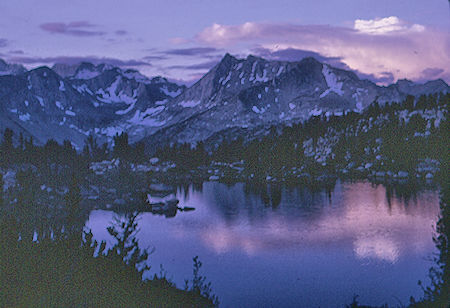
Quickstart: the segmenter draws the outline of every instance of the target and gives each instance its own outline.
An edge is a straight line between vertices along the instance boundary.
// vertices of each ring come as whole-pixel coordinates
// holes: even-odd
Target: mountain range
[[[449,87],[442,79],[419,84],[404,79],[388,86],[379,86],[368,80],[361,80],[354,72],[336,68],[312,58],[305,58],[297,62],[271,61],[251,55],[244,59],[238,59],[226,53],[223,59],[190,88],[169,81],[162,77],[149,78],[132,69],[124,69],[105,64],[81,63],[77,65],[55,64],[52,68],[44,67],[28,70],[21,66],[0,61],[0,129],[10,128],[26,137],[32,136],[35,142],[41,144],[52,138],[61,143],[65,139],[69,139],[77,149],[81,149],[87,136],[92,133],[102,141],[110,141],[116,133],[127,132],[131,142],[144,141],[149,150],[164,144],[202,141],[214,143],[224,138],[234,138],[241,136],[252,138],[267,131],[271,126],[287,125],[305,120],[314,115],[325,114],[340,115],[349,110],[361,111],[375,101],[381,103],[402,101],[409,95],[417,96],[449,91]]]

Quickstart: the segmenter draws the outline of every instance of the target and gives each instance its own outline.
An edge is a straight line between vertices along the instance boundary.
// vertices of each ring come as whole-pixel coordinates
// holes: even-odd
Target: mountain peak
[[[7,66],[7,62],[4,60],[0,58],[0,69],[5,66]]]
[[[219,66],[229,66],[238,60],[235,57],[228,53],[226,53],[222,59],[219,64]]]
[[[4,60],[0,58],[0,75],[19,75],[24,73],[27,71],[22,65],[16,64],[10,64],[8,63]]]
[[[397,80],[397,84],[413,84],[413,83],[412,81],[405,78],[406,79],[399,79]]]
[[[167,78],[160,76],[156,76],[152,78],[151,81],[152,84],[166,83],[168,82]]]
[[[222,59],[221,61],[228,61],[232,59],[237,59],[229,53],[226,53]]]
[[[217,72],[220,74],[226,73],[238,60],[233,56],[228,53],[227,52],[220,62],[217,67]]]
[[[41,66],[29,71],[38,74],[45,74],[43,75],[51,74],[55,74],[55,72],[47,66]]]
[[[81,62],[78,66],[77,70],[80,71],[78,70],[86,69],[92,71],[94,71],[96,68],[97,67],[93,64],[89,62]]]
[[[75,74],[79,65],[77,64],[72,64],[60,63],[56,63],[52,66],[52,70],[56,72],[59,75],[64,78],[72,76]]]
[[[251,54],[249,54],[246,59],[248,61],[252,61],[261,60],[262,58],[256,56]]]
[[[306,58],[302,58],[300,61],[300,62],[309,63],[322,63],[314,57],[304,57]]]

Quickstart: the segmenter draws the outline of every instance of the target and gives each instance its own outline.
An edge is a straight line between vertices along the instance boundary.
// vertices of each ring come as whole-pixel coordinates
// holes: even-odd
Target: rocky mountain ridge
[[[225,136],[232,138],[241,135],[250,137],[263,132],[272,125],[287,125],[305,120],[314,115],[325,114],[340,115],[349,110],[361,111],[374,101],[381,103],[403,101],[408,94],[417,96],[449,91],[449,86],[442,80],[431,81],[424,84],[417,84],[404,79],[386,87],[381,87],[370,81],[359,79],[354,72],[335,68],[309,57],[297,62],[271,61],[253,56],[240,60],[226,53],[221,61],[190,88],[173,83],[162,77],[148,78],[135,70],[119,68],[106,64],[81,63],[77,65],[55,64],[52,68],[42,67],[27,71],[16,65],[0,64],[0,71],[8,72],[0,76],[0,130],[8,127],[27,136],[33,136],[36,143],[44,143],[51,138],[59,142],[69,139],[78,149],[82,148],[85,138],[90,134],[94,134],[103,141],[110,141],[116,133],[127,132],[132,142],[142,140],[151,148],[161,144],[186,142],[193,143],[207,140],[214,142]]]

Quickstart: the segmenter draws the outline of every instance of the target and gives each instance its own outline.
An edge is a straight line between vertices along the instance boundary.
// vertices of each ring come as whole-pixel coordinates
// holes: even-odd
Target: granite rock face
[[[381,103],[402,101],[408,95],[418,96],[431,93],[448,92],[449,86],[442,80],[430,81],[424,84],[417,84],[407,80],[401,80],[385,88],[367,80],[362,80],[353,72],[335,68],[309,57],[297,62],[269,61],[252,55],[242,60],[226,54],[220,62],[191,87],[175,84],[162,77],[149,78],[132,69],[124,69],[105,64],[82,63],[77,65],[56,64],[51,68],[41,67],[28,71],[20,65],[11,65],[0,59],[0,129],[10,128],[27,136],[33,136],[36,143],[45,143],[49,138],[61,142],[65,139],[69,140],[80,150],[88,134],[94,134],[102,141],[111,141],[115,133],[128,132],[131,142],[144,141],[150,150],[162,144],[188,142],[194,144],[199,141],[218,142],[224,138],[251,138],[266,131],[270,126],[284,125],[305,120],[312,116],[324,113],[339,115],[348,110],[361,111],[374,101]]]

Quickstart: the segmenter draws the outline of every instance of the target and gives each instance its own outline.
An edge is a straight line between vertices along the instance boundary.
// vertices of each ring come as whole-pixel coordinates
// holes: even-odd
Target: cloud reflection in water
[[[434,193],[423,193],[415,200],[409,202],[394,197],[389,204],[386,195],[386,188],[380,185],[375,187],[367,183],[337,184],[330,202],[323,192],[313,196],[308,191],[288,191],[284,190],[280,208],[274,209],[268,207],[254,194],[245,195],[241,184],[228,188],[224,185],[206,183],[201,193],[191,191],[187,198],[181,201],[182,205],[198,207],[197,223],[183,221],[178,227],[177,236],[184,234],[190,237],[194,235],[218,255],[233,251],[241,251],[250,256],[274,250],[287,249],[301,250],[305,248],[321,247],[337,245],[350,248],[359,259],[374,259],[394,263],[402,256],[414,251],[419,252],[430,248],[430,237],[438,212],[438,196]]]

